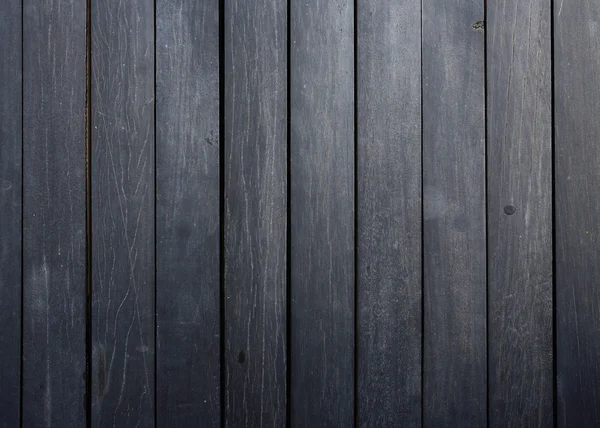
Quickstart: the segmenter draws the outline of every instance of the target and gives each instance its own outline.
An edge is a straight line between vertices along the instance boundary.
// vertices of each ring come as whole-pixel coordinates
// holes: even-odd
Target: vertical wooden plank
[[[484,33],[483,28],[484,4],[483,0],[423,0],[423,111],[424,287],[424,427],[457,426],[486,426],[486,257],[485,200]]]
[[[552,148],[550,26],[550,3],[544,0],[487,2],[487,64],[488,68],[487,99],[488,141],[488,281],[489,418],[490,427],[519,427],[528,426],[551,427],[553,423],[552,255]]]
[[[220,422],[220,290],[219,165],[219,5],[217,0],[158,0],[156,4],[157,45],[156,72],[156,117],[157,231],[157,298],[157,424],[161,426],[218,426]]]
[[[291,98],[291,307],[291,426],[352,426],[354,422],[354,183],[354,9],[352,0],[337,0],[328,2],[291,2],[290,20],[291,32],[290,94]]]
[[[92,52],[91,111],[92,128],[91,153],[92,337],[92,426],[111,425],[149,427],[154,425],[154,312],[155,284],[154,221],[154,2],[150,0],[107,0],[92,2],[91,19]]]
[[[563,427],[581,426],[587,427],[600,425],[600,312],[600,267],[599,224],[600,202],[597,196],[600,185],[600,147],[598,143],[600,136],[600,39],[600,3],[588,1],[554,1],[554,8],[555,158],[556,298],[556,323],[558,426]]]
[[[391,426],[414,427],[421,426],[421,339],[422,335],[421,302],[422,287],[421,267],[421,2],[412,0],[393,2],[382,0],[360,0],[357,4],[357,164],[358,288],[357,292],[358,324],[358,426]]]
[[[285,426],[286,418],[286,320],[287,140],[287,0],[225,0],[224,17],[224,193],[225,331],[225,427]]]
[[[23,356],[23,426],[46,426],[79,427],[86,424],[86,176],[85,105],[86,83],[86,1],[78,0],[40,2],[24,0],[24,50],[23,54],[24,88],[24,153],[24,194],[23,243],[24,247]]]
[[[19,426],[21,362],[21,242],[22,226],[21,222],[22,200],[22,74],[22,0],[4,0],[0,5],[0,59],[0,117],[0,220],[0,289],[0,376],[0,427]]]

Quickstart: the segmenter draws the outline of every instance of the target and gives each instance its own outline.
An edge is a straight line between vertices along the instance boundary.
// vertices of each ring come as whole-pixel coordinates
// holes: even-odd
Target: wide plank
[[[161,0],[156,2],[156,219],[157,245],[156,249],[157,369],[157,426],[220,426],[220,291],[219,146],[219,5],[217,0]]]
[[[421,1],[405,0],[395,2],[384,0],[357,1],[357,194],[358,283],[357,288],[358,346],[357,361],[358,425],[364,427],[386,426],[421,427],[421,341],[422,337],[421,194]]]
[[[327,426],[354,426],[355,257],[354,158],[354,1],[337,0],[326,2],[291,1],[290,19],[291,31],[290,85],[291,133],[290,147],[291,227],[291,304],[290,346],[291,352],[291,423],[292,427]]]
[[[5,0],[0,3],[0,59],[0,120],[0,350],[0,380],[0,426],[7,427],[18,426],[20,421],[21,336],[21,314],[22,222],[21,218],[22,206],[22,34],[22,0]]]
[[[554,21],[555,155],[556,301],[557,417],[559,427],[587,427],[600,426],[600,306],[600,239],[600,200],[597,195],[600,184],[600,120],[600,3],[591,1],[554,1]]]
[[[22,426],[44,426],[79,427],[86,425],[86,326],[87,308],[86,258],[86,2],[82,0],[67,0],[59,2],[43,2],[25,0],[23,20],[23,77],[24,81],[23,116],[23,259],[23,355]]]
[[[487,67],[487,120],[488,128],[487,161],[488,239],[488,309],[489,427],[553,427],[553,415],[552,208],[552,143],[551,52],[550,3],[542,0],[505,0],[487,3]]]
[[[92,427],[107,426],[154,427],[155,382],[155,289],[154,94],[154,0],[107,0],[91,2],[91,185],[92,327]]]
[[[225,338],[224,342],[225,386],[225,427],[285,426],[286,417],[286,326],[287,198],[287,0],[226,0],[224,4],[223,107],[224,229],[224,274]]]
[[[423,421],[424,427],[477,427],[486,425],[486,256],[485,157],[484,4],[483,0],[424,0],[422,21],[423,71],[423,155],[424,280]]]

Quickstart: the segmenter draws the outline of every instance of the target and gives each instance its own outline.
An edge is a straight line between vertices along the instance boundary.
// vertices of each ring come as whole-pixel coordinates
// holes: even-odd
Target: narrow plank
[[[156,67],[156,117],[157,267],[157,326],[157,426],[220,426],[220,294],[219,149],[219,5],[217,0],[161,0],[156,3],[157,48]]]
[[[155,297],[154,184],[154,2],[150,0],[108,0],[92,2],[91,19],[92,54],[91,97],[91,163],[92,339],[92,426],[127,426],[150,427],[154,425],[154,320]]]
[[[421,427],[421,342],[422,334],[421,311],[422,280],[421,273],[421,2],[413,0],[390,2],[386,0],[358,1],[357,8],[357,177],[358,288],[357,292],[358,324],[358,385],[358,426],[390,426]]]
[[[487,49],[488,81],[487,86],[488,164],[487,185],[488,211],[488,277],[489,423],[490,427],[553,427],[552,241],[552,147],[551,52],[550,3],[542,0],[487,2]]]
[[[168,0],[157,2],[156,19],[156,228],[157,246],[156,250],[157,374],[157,422],[158,426],[220,425],[220,316],[219,141],[219,1]]]
[[[291,37],[290,89],[291,105],[291,214],[291,422],[292,426],[353,426],[354,420],[354,140],[354,1],[337,0],[328,2],[292,2],[290,13]]]
[[[23,398],[22,426],[39,426],[82,427],[86,422],[86,176],[85,104],[86,82],[86,2],[82,0],[40,2],[25,0],[23,22],[24,45],[23,60],[24,97],[23,136],[24,193],[23,242]]]
[[[485,151],[484,32],[482,26],[485,3],[481,0],[423,0],[423,102],[424,304],[424,427],[457,426],[486,426],[486,235],[485,228]]]
[[[225,343],[225,427],[285,426],[286,418],[286,308],[287,154],[287,2],[280,0],[226,0],[224,11],[224,183]]]
[[[598,239],[600,232],[600,201],[597,196],[600,185],[600,147],[597,142],[600,137],[600,74],[600,3],[554,1],[555,146],[556,310],[557,389],[558,427],[588,427],[600,425],[600,316],[600,290],[598,279],[600,275],[600,248]]]
[[[20,421],[21,313],[21,242],[22,178],[21,174],[22,160],[22,43],[22,30],[21,26],[22,4],[21,0],[5,0],[0,5],[0,55],[0,101],[0,179],[0,257],[0,350],[0,380],[0,426],[5,427],[19,426]]]

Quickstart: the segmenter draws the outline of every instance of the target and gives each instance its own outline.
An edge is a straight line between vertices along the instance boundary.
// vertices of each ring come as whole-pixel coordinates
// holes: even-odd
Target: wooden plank
[[[487,98],[488,148],[488,292],[489,426],[494,427],[553,426],[552,237],[552,178],[551,55],[550,3],[542,0],[506,0],[500,3],[487,2],[487,61],[488,71]]]
[[[220,426],[220,315],[219,128],[219,1],[169,0],[156,2],[157,47],[156,70],[156,98],[157,249],[157,295],[156,299],[157,311],[157,424],[161,426]]]
[[[150,0],[109,0],[92,2],[91,19],[92,54],[91,99],[91,160],[92,342],[92,426],[111,425],[149,427],[154,425],[154,343],[155,273],[154,204],[154,2]]]
[[[46,426],[79,427],[86,424],[86,207],[86,131],[85,108],[86,80],[86,1],[41,2],[25,0],[23,22],[24,135],[23,145],[24,183],[23,252],[23,381],[22,426]]]
[[[554,6],[555,164],[556,291],[557,417],[559,427],[579,426],[584,427],[600,425],[600,319],[600,290],[598,279],[600,275],[600,247],[597,240],[600,235],[600,201],[597,196],[600,185],[600,147],[597,142],[600,137],[600,76],[598,72],[600,68],[600,3],[555,1]]]
[[[483,26],[484,4],[483,0],[423,0],[423,123],[424,305],[424,427],[457,426],[486,426],[486,265],[485,198],[484,35]]]
[[[0,117],[0,219],[0,297],[0,380],[0,426],[5,427],[18,426],[20,421],[21,335],[21,243],[22,225],[21,221],[22,201],[22,45],[22,2],[18,0],[5,0],[0,5],[0,59]]]
[[[422,292],[421,261],[421,2],[413,0],[394,2],[384,0],[358,1],[357,8],[357,138],[357,182],[358,286],[357,293],[358,323],[358,389],[358,426],[395,426],[412,427],[421,426],[421,340],[422,336],[421,299]]]
[[[351,0],[338,0],[329,2],[292,2],[290,14],[291,36],[290,90],[291,102],[291,314],[291,426],[353,426],[354,422],[354,222],[354,8]]]
[[[224,11],[224,180],[225,344],[225,426],[236,427],[284,426],[286,419],[286,313],[287,149],[287,2],[279,0],[226,0]]]

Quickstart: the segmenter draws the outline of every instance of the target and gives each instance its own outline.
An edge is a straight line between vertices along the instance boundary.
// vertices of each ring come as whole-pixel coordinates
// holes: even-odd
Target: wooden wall
[[[584,427],[600,426],[600,30],[600,3],[578,0],[396,0],[3,0],[0,9],[0,426],[121,427]]]

